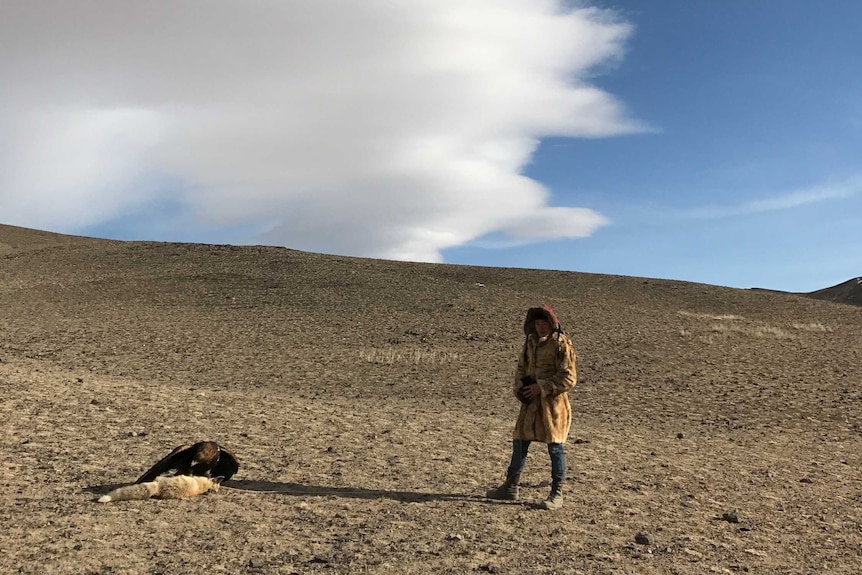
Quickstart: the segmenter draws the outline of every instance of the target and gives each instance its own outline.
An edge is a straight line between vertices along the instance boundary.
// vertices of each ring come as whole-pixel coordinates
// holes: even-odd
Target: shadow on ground
[[[391,499],[403,502],[460,501],[483,503],[497,503],[477,495],[453,493],[431,493],[407,491],[397,491],[359,488],[353,487],[340,487],[305,485],[293,483],[245,480],[232,480],[224,483],[223,487],[246,491],[299,496],[331,496],[360,499]]]

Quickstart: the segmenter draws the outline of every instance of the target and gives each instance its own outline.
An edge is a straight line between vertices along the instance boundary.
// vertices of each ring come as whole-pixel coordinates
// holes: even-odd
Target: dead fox
[[[167,477],[159,477],[153,481],[129,485],[118,488],[99,498],[98,501],[103,503],[128,500],[142,500],[150,498],[167,499],[186,499],[212,491],[218,491],[222,477],[211,478],[202,476],[194,476],[178,475]]]

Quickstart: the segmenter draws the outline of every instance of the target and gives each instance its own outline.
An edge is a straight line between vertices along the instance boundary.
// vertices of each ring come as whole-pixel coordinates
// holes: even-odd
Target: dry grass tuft
[[[736,333],[757,338],[770,337],[775,337],[781,339],[793,339],[795,336],[791,333],[779,327],[767,325],[740,325],[712,324],[710,327],[713,332],[727,334],[732,334]]]
[[[415,365],[424,364],[448,364],[460,360],[460,354],[448,351],[426,350],[415,349],[407,351],[402,351],[391,349],[370,348],[360,350],[359,354],[361,359],[370,363],[390,365],[399,364],[411,364]]]
[[[751,337],[762,338],[794,339],[799,336],[791,330],[817,333],[827,333],[832,332],[833,328],[818,322],[807,323],[795,322],[788,327],[781,327],[748,321],[745,317],[732,314],[713,314],[701,313],[679,310],[678,315],[691,318],[708,320],[721,323],[711,323],[707,329],[714,334],[739,334]],[[692,336],[692,330],[684,328],[679,331],[682,337]],[[708,343],[713,343],[707,335]]]
[[[717,315],[684,311],[682,310],[677,313],[683,316],[704,319],[715,320],[720,321],[724,320],[733,321],[740,320],[744,320],[745,318],[741,316],[729,314],[723,314]]]
[[[792,326],[795,329],[802,331],[814,332],[829,333],[833,332],[833,328],[825,325],[821,323],[810,323],[806,324],[798,323],[793,323]]]

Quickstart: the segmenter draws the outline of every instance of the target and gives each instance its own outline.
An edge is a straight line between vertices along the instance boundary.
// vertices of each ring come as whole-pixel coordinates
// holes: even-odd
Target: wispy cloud
[[[163,203],[167,194],[206,225],[267,225],[269,232],[252,240],[316,251],[439,262],[441,250],[496,231],[524,241],[587,236],[605,222],[601,215],[582,208],[549,206],[549,191],[520,174],[542,136],[603,137],[645,130],[646,126],[630,118],[617,100],[589,83],[591,71],[622,57],[631,27],[612,12],[589,7],[569,8],[555,0],[418,0],[406,3],[371,0],[202,1],[118,3],[119,2],[17,2],[5,9],[0,30],[0,217],[4,222],[72,232]],[[167,180],[183,184],[168,192],[151,182]]]
[[[703,219],[715,219],[778,211],[791,209],[827,201],[850,198],[862,192],[862,177],[857,177],[836,185],[827,185],[794,191],[772,197],[760,199],[729,206],[709,206],[683,211],[681,215],[688,218]]]

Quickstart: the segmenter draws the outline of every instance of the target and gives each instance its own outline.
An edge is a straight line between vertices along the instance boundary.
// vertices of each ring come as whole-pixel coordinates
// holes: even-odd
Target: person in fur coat
[[[490,490],[486,494],[488,498],[502,500],[514,500],[518,498],[520,477],[526,462],[527,454],[531,442],[541,442],[546,444],[551,461],[552,483],[550,495],[540,506],[545,509],[553,510],[561,508],[563,502],[562,491],[566,473],[566,463],[564,444],[570,431],[572,416],[569,392],[576,384],[576,355],[571,339],[560,329],[560,324],[551,306],[531,307],[527,312],[524,323],[525,341],[518,361],[518,365],[513,384],[513,394],[522,402],[513,434],[512,454],[505,481],[502,485]]]

